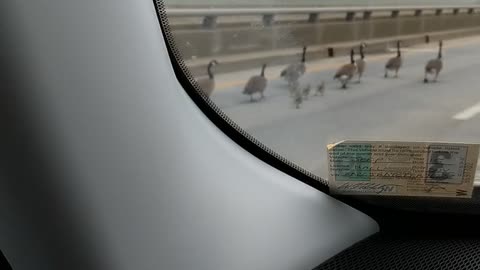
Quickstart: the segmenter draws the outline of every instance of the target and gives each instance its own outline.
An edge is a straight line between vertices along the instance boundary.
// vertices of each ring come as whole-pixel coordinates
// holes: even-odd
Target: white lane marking
[[[480,102],[471,107],[457,114],[452,118],[454,119],[459,120],[463,120],[462,121],[470,119],[480,113]]]

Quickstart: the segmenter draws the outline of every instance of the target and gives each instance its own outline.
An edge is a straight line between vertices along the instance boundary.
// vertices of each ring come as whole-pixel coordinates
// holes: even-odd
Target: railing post
[[[274,21],[274,14],[264,14],[262,18],[262,19],[264,26],[272,26]]]
[[[334,49],[335,48],[330,47],[329,46],[327,50],[328,56],[329,57],[331,58],[335,56]]]
[[[371,17],[372,11],[365,11],[363,14],[363,19],[365,20],[369,20]]]
[[[443,12],[443,10],[441,9],[436,9],[435,14],[436,16],[440,16]]]
[[[393,18],[397,18],[399,15],[399,10],[393,10],[391,13],[391,17]]]
[[[351,21],[353,20],[355,16],[355,12],[347,12],[346,17],[346,21]]]
[[[469,8],[468,10],[468,14],[474,14],[474,9],[473,8]]]
[[[313,23],[317,22],[318,18],[318,13],[310,13],[309,15],[308,22]]]
[[[417,16],[417,17],[422,15],[423,11],[419,9],[420,10],[415,10],[415,14],[413,15]]]
[[[203,20],[203,24],[202,24],[204,28],[206,28],[211,29],[216,27],[217,21],[217,16],[216,16],[208,15],[210,16],[205,16]]]
[[[453,10],[453,14],[456,15],[458,15],[459,11],[459,9],[457,8]]]

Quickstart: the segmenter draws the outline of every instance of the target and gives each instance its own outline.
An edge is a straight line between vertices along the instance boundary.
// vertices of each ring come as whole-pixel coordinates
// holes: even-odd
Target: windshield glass
[[[441,0],[402,1],[388,0],[209,0],[166,0],[165,5],[174,42],[190,72],[203,92],[229,117],[252,136],[287,159],[320,177],[327,178],[328,170],[327,145],[344,140],[395,141],[432,141],[478,143],[480,136],[480,92],[478,88],[480,63],[480,2],[470,0],[453,1]]]

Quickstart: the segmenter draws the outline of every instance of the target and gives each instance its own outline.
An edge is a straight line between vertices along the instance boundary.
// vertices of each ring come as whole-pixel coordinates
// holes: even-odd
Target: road
[[[444,68],[437,83],[423,84],[423,72],[425,64],[428,60],[436,57],[437,52],[436,43],[409,48],[404,53],[404,65],[397,79],[391,78],[387,79],[383,78],[385,60],[395,54],[367,55],[367,70],[362,83],[352,83],[346,91],[341,89],[339,84],[332,79],[337,67],[348,61],[348,56],[311,62],[307,62],[307,74],[302,77],[301,84],[318,85],[323,79],[326,83],[326,96],[312,96],[302,104],[301,109],[296,109],[290,97],[286,83],[278,75],[282,67],[269,67],[267,74],[269,81],[265,100],[251,103],[248,96],[242,95],[243,83],[250,76],[259,73],[259,69],[217,76],[217,88],[212,97],[213,101],[233,120],[257,139],[278,153],[304,168],[321,177],[327,177],[326,144],[348,139],[359,140],[442,141],[476,143],[480,143],[480,37],[445,41]]]

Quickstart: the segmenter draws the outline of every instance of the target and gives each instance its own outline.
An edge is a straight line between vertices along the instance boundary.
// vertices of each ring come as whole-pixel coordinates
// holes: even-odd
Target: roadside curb
[[[415,35],[399,36],[379,39],[367,40],[362,40],[340,43],[321,45],[310,45],[306,60],[318,60],[328,58],[331,53],[336,57],[343,55],[347,55],[352,47],[357,48],[360,42],[364,42],[368,44],[368,53],[383,53],[388,52],[388,49],[394,47],[394,43],[398,40],[402,40],[402,47],[408,47],[420,44],[425,44],[427,40],[431,43],[443,39],[445,40],[477,35],[480,35],[480,27],[475,27],[461,30],[457,30],[419,34]],[[253,67],[259,66],[264,63],[271,65],[283,65],[298,60],[300,55],[300,49],[294,49],[280,50],[269,52],[260,52],[230,56],[218,57],[214,58],[221,64],[216,67],[216,73],[221,74],[251,69]],[[185,61],[186,65],[193,76],[202,76],[206,74],[206,68],[210,59],[199,59],[191,61]]]

